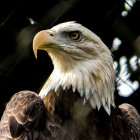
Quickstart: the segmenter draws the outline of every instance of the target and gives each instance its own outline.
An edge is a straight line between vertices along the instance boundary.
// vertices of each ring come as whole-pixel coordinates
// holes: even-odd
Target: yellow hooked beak
[[[49,46],[51,45],[49,44],[55,44],[54,34],[55,33],[49,30],[43,30],[39,32],[35,35],[35,36],[33,40],[33,51],[36,58],[37,58],[37,50],[43,50]]]

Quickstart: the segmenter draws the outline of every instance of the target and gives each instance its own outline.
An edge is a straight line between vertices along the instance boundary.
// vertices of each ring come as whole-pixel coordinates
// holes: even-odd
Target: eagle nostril
[[[52,36],[54,36],[54,33],[51,31],[49,31],[49,35]]]

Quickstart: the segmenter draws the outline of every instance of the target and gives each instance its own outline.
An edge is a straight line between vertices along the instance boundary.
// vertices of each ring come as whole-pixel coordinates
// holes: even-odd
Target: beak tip
[[[37,53],[35,56],[36,60],[37,58]]]
[[[33,52],[36,59],[37,59],[37,54],[38,46],[36,38],[36,36],[33,40]]]
[[[37,59],[37,50],[33,50],[35,58]]]

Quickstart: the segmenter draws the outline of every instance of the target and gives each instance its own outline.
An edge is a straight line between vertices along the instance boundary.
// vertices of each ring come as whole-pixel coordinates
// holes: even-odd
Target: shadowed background
[[[47,29],[59,23],[67,21],[76,21],[82,24],[97,34],[109,48],[112,52],[115,63],[116,75],[116,82],[115,97],[116,105],[125,102],[129,103],[135,106],[140,113],[140,105],[139,101],[140,95],[140,89],[139,85],[140,81],[140,27],[139,29],[140,21],[140,1],[132,0],[86,0],[42,0],[38,1],[28,0],[20,0],[16,2],[5,0],[4,2],[0,2],[0,71],[0,116],[1,116],[6,104],[14,93],[19,91],[28,89],[37,92],[39,92],[44,83],[50,74],[53,68],[51,61],[46,52],[40,51],[38,53],[38,59],[36,60],[33,53],[32,48],[32,41],[35,34],[39,31],[43,29]]]

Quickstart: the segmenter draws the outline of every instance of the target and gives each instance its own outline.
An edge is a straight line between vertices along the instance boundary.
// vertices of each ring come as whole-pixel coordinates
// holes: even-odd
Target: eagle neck
[[[40,93],[40,95],[42,98],[46,97],[49,92],[49,91],[53,90],[56,92],[61,87],[65,90],[72,88],[73,93],[76,91],[78,91],[80,95],[83,99],[83,104],[89,103],[92,107],[94,109],[96,109],[97,107],[98,110],[103,106],[107,113],[110,114],[110,109],[111,105],[114,106],[114,93],[113,95],[114,87],[114,70],[112,65],[113,64],[108,62],[107,64],[100,64],[96,65],[97,63],[96,61],[96,63],[91,60],[92,61],[87,61],[79,63],[77,63],[76,67],[71,68],[66,71],[62,71],[60,68],[54,67],[54,69],[52,73],[42,89]],[[107,61],[102,61],[105,62]]]

